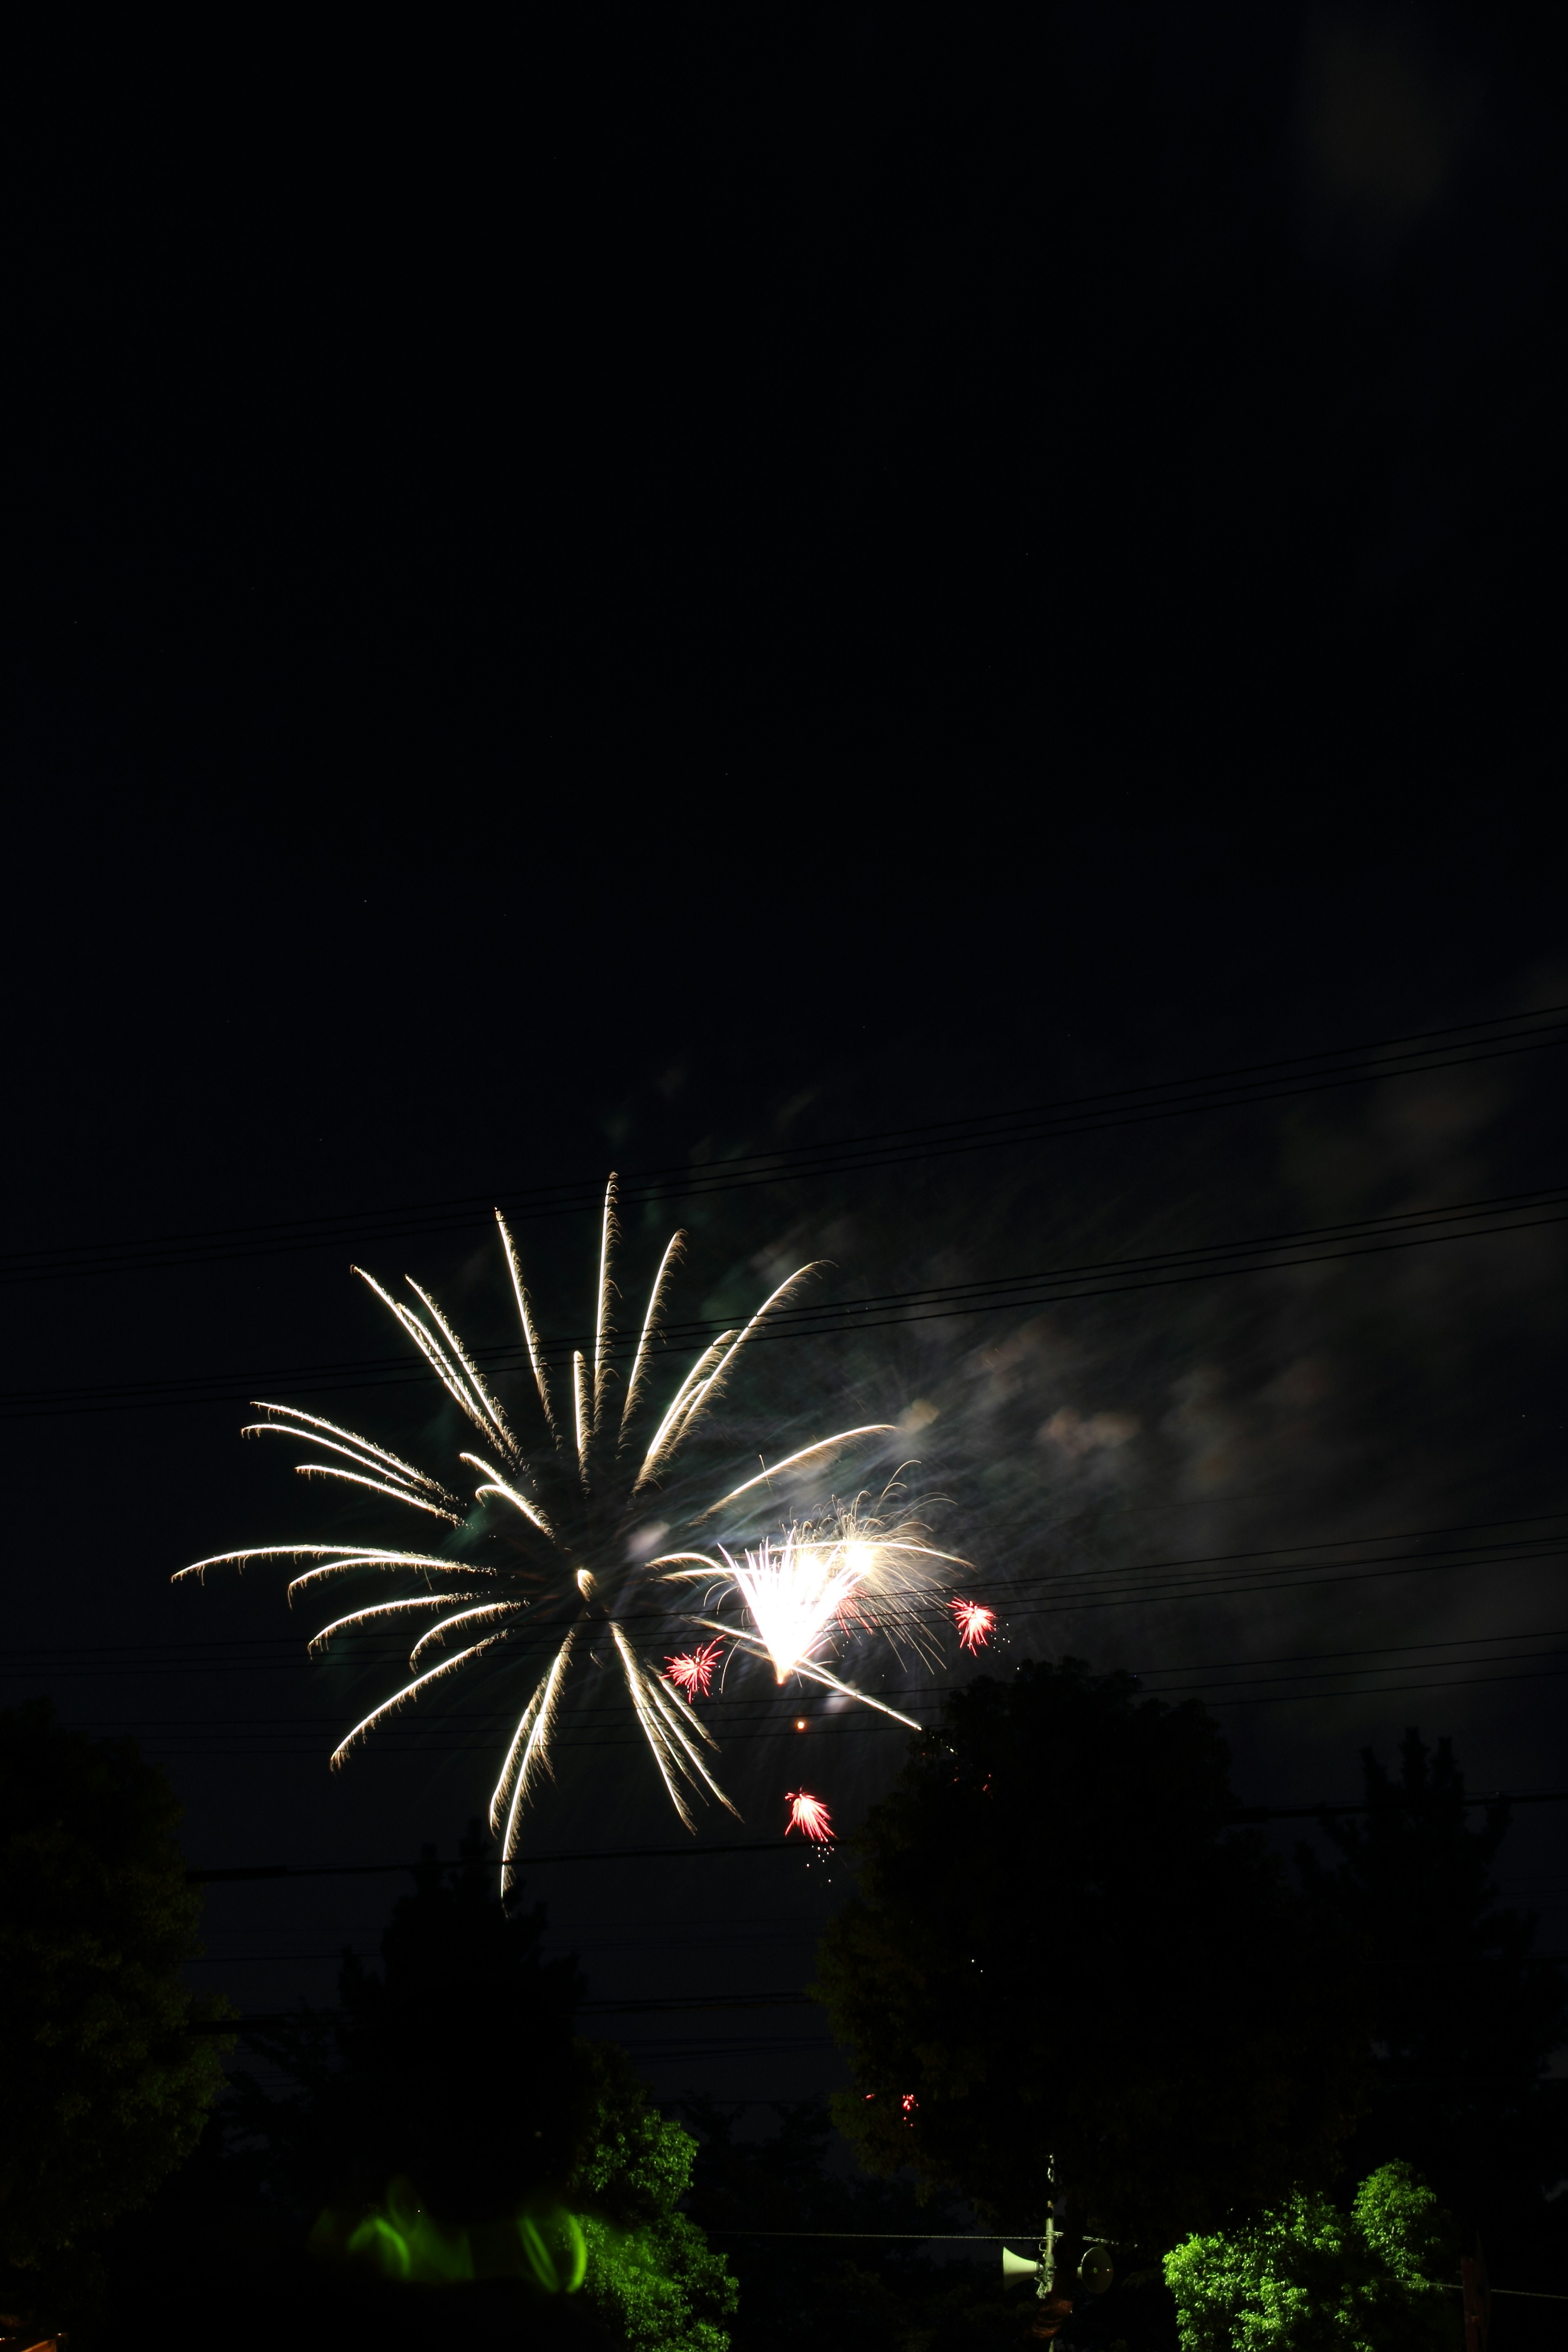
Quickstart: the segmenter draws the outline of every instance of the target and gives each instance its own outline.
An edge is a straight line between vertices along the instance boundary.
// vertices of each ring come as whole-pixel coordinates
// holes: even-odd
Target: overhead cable
[[[621,1203],[677,1201],[762,1185],[853,1172],[1279,1100],[1330,1089],[1436,1072],[1568,1044],[1568,1006],[1548,1006],[1515,1014],[1074,1097],[704,1162],[634,1170],[622,1178]],[[0,1253],[0,1284],[157,1270],[467,1229],[486,1223],[498,1205],[516,1223],[575,1214],[599,1208],[603,1183],[595,1177],[382,1208],[367,1206],[319,1216]]]
[[[965,1282],[769,1310],[759,1321],[748,1343],[855,1334],[876,1328],[1092,1300],[1233,1276],[1287,1271],[1456,1241],[1509,1234],[1568,1222],[1568,1184],[1228,1241]],[[250,1400],[263,1388],[279,1396],[431,1383],[437,1377],[424,1361],[378,1358],[339,1363],[0,1392],[0,1419],[52,1418],[110,1411]],[[724,1327],[721,1318],[667,1328],[660,1339],[670,1353],[700,1353]],[[486,1370],[523,1369],[526,1359],[521,1343],[471,1349],[470,1353]],[[566,1361],[582,1338],[549,1342],[551,1359]],[[606,1351],[611,1360],[632,1351],[630,1338]]]

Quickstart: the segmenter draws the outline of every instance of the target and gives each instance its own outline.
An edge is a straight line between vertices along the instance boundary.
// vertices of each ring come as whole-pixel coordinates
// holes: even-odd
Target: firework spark
[[[818,1843],[831,1843],[832,1835],[829,1810],[822,1801],[803,1790],[796,1792],[786,1792],[786,1801],[791,1809],[785,1834],[798,1829],[810,1840]]]
[[[700,1552],[669,1553],[649,1565],[664,1567],[672,1581],[708,1582],[707,1606],[739,1603],[742,1622],[702,1618],[705,1628],[730,1635],[742,1649],[770,1661],[779,1687],[794,1674],[841,1691],[916,1728],[915,1720],[841,1682],[824,1664],[825,1652],[856,1633],[880,1633],[900,1654],[900,1643],[931,1664],[939,1654],[928,1631],[931,1594],[942,1568],[964,1564],[928,1545],[921,1523],[906,1520],[891,1527],[853,1507],[827,1525],[792,1528],[781,1542],[764,1541],[736,1559],[721,1545],[716,1558]]]
[[[682,1689],[689,1699],[708,1694],[714,1667],[723,1650],[721,1639],[714,1639],[690,1652],[668,1657],[666,1661],[666,1678]]]
[[[297,1564],[289,1598],[342,1576],[394,1575],[405,1580],[397,1597],[354,1609],[323,1628],[310,1646],[317,1653],[342,1636],[428,1615],[410,1658],[411,1672],[460,1628],[463,1645],[437,1659],[363,1717],[332,1751],[335,1766],[386,1717],[478,1659],[525,1668],[533,1679],[490,1801],[491,1826],[503,1839],[503,1891],[510,1886],[522,1815],[552,1769],[552,1737],[567,1691],[588,1664],[613,1663],[678,1815],[692,1827],[689,1798],[710,1795],[734,1811],[702,1753],[716,1744],[689,1705],[699,1659],[719,1654],[720,1641],[690,1653],[694,1679],[657,1672],[632,1643],[625,1621],[669,1612],[667,1561],[640,1559],[634,1538],[689,1437],[718,1401],[742,1349],[811,1271],[805,1265],[781,1284],[742,1328],[722,1332],[692,1365],[657,1421],[647,1403],[669,1283],[684,1238],[672,1236],[658,1270],[623,1389],[613,1326],[616,1183],[610,1180],[598,1246],[593,1350],[574,1355],[560,1398],[505,1218],[496,1219],[527,1358],[516,1424],[430,1294],[408,1278],[419,1313],[363,1274],[479,1436],[479,1450],[458,1457],[480,1478],[471,1491],[482,1517],[449,1486],[374,1441],[294,1406],[261,1403],[249,1433],[293,1437],[313,1450],[297,1467],[308,1477],[337,1480],[362,1501],[400,1506],[452,1527],[451,1553],[353,1544],[274,1544],[213,1555],[178,1572],[199,1580],[212,1567],[287,1559]],[[879,1423],[838,1432],[772,1464],[685,1522],[691,1527],[775,1475],[889,1430]],[[865,1577],[855,1575],[839,1595],[847,1609]],[[731,1629],[697,1620],[696,1630],[727,1639]]]
[[[948,1606],[957,1623],[962,1648],[973,1652],[987,1645],[995,1623],[995,1612],[973,1600],[956,1598],[949,1601]]]

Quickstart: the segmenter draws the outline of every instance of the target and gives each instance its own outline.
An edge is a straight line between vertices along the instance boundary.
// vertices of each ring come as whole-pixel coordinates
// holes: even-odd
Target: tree
[[[507,1914],[489,1891],[477,1823],[462,1845],[465,1865],[448,1884],[430,1848],[384,1935],[380,1972],[345,1958],[337,2019],[310,2016],[252,2037],[294,2087],[281,2098],[244,2079],[226,2118],[266,2192],[315,2222],[318,2245],[360,2257],[404,2234],[399,2220],[416,2211],[427,2218],[431,2243],[454,2249],[454,2278],[471,2276],[465,2253],[510,2232],[514,2254],[520,2216],[546,2237],[565,2214],[587,2257],[580,2300],[630,2352],[724,2352],[736,2290],[722,2260],[679,2210],[697,2148],[691,2136],[651,2108],[624,2050],[574,2035],[574,2013],[584,1986],[574,1960],[544,1958],[545,1911]]]
[[[1077,2223],[1162,2252],[1179,2237],[1276,2201],[1300,2181],[1326,2180],[1356,2108],[1366,2029],[1326,1924],[1289,1889],[1255,1833],[1235,1830],[1224,1743],[1203,1708],[1141,1699],[1133,1679],[1068,1662],[1021,1666],[1010,1685],[984,1678],[949,1697],[941,1727],[917,1737],[900,1779],[855,1843],[865,1862],[861,1894],[834,1923],[821,1950],[819,1988],[838,2039],[850,2049],[858,2088],[836,2103],[839,2123],[873,2169],[904,2167],[968,2195],[1002,2227],[1037,2226],[1049,2197],[1049,2161]]]
[[[1347,2215],[1322,2195],[1295,2194],[1279,2210],[1237,2232],[1193,2237],[1166,2255],[1163,2273],[1175,2298],[1182,2352],[1458,2352],[1461,2318],[1457,2296],[1445,2291],[1444,2279],[1458,2268],[1452,2229],[1433,2194],[1404,2163],[1382,2166],[1363,2183]]]
[[[180,1808],[164,1774],[141,1758],[132,1742],[96,1740],[58,1726],[47,1700],[0,1713],[0,1871],[6,1895],[0,1927],[0,2071],[8,2126],[0,2142],[0,2259],[26,2269],[145,2200],[194,2146],[222,2078],[213,2042],[187,2032],[195,2010],[178,1971],[195,1949],[200,1901],[187,1885],[175,1834]]]
[[[1348,2154],[1360,2169],[1397,2152],[1414,2161],[1469,2237],[1480,2228],[1493,2261],[1530,2265],[1556,2216],[1544,2201],[1568,2168],[1568,2122],[1562,2083],[1545,2079],[1549,2058],[1564,2039],[1568,1990],[1561,1969],[1531,1956],[1537,1920],[1500,1906],[1490,1870],[1510,1825],[1506,1801],[1488,1807],[1474,1826],[1464,1804],[1465,1784],[1447,1738],[1430,1751],[1415,1727],[1405,1733],[1395,1781],[1370,1750],[1362,1759],[1368,1812],[1360,1822],[1325,1820],[1324,1832],[1340,1859],[1331,1870],[1305,1849],[1299,1857],[1309,1898],[1341,1919],[1360,1942],[1370,1974],[1374,2060],[1370,2099]]]
[[[605,2317],[619,2323],[634,2352],[725,2352],[731,2337],[719,2322],[735,2311],[738,2291],[722,2258],[710,2248],[702,2230],[678,2209],[689,2186],[698,2145],[689,2132],[647,2107],[640,2086],[634,2086],[626,2053],[612,2045],[601,2045],[595,2054],[601,2089],[600,2126],[567,2184],[568,2196],[585,2210],[584,2225],[587,2254],[586,2291]]]
[[[544,1909],[509,1915],[494,1897],[476,1824],[462,1845],[465,1864],[450,1883],[427,1847],[412,1892],[397,1901],[383,1937],[380,1972],[345,1955],[335,2019],[303,2012],[288,2025],[247,2036],[294,2085],[285,2098],[265,2095],[242,2076],[230,2125],[251,2132],[267,2150],[271,2186],[302,2210],[374,2202],[395,2175],[410,2178],[436,2214],[464,2224],[512,2210],[531,2195],[559,2188],[578,2163],[597,2111],[597,2086],[586,2079],[573,2041],[574,2012],[584,1987],[574,1960],[543,1958]]]

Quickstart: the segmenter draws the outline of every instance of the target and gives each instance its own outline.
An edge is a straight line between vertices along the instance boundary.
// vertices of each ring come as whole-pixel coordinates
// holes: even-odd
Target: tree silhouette
[[[471,2232],[475,2248],[510,2235],[515,2255],[519,2213],[570,2210],[586,2243],[586,2275],[580,2293],[536,2307],[521,2275],[429,2292],[437,2303],[455,2292],[462,2314],[407,2315],[408,2289],[374,2324],[452,2327],[472,2342],[492,2303],[500,2341],[523,2323],[540,2341],[586,2341],[593,2324],[611,2341],[650,2352],[721,2352],[735,2289],[723,2263],[679,2208],[697,2149],[691,2137],[652,2107],[624,2049],[575,2035],[574,2011],[584,1988],[574,1958],[544,1957],[545,1910],[503,1911],[484,1863],[488,1843],[473,1823],[450,1875],[429,1847],[384,1933],[379,1972],[345,1955],[337,2017],[312,2015],[249,2036],[289,2084],[281,2095],[243,2077],[225,2116],[233,2145],[260,2195],[291,2211],[299,2242],[311,2219],[318,2245],[342,2254],[362,2221],[417,2208],[448,2233]],[[331,2302],[335,2290],[318,2280],[314,2294]]]
[[[1368,2105],[1347,2155],[1358,2171],[1396,2156],[1414,2163],[1468,2235],[1481,2229],[1496,2274],[1506,2259],[1531,2268],[1560,2238],[1544,2198],[1568,2170],[1568,2115],[1562,2084],[1546,2079],[1547,2063],[1568,2027],[1568,1990],[1562,1969],[1531,1955],[1537,1918],[1500,1906],[1491,1868],[1510,1825],[1506,1801],[1487,1807],[1478,1822],[1464,1804],[1465,1784],[1447,1738],[1430,1749],[1415,1727],[1405,1732],[1394,1778],[1370,1750],[1362,1757],[1368,1815],[1322,1824],[1339,1862],[1331,1868],[1304,1848],[1300,1856],[1304,1885],[1316,1906],[1337,1916],[1358,1939],[1370,1971],[1375,2058]]]
[[[865,1864],[861,1892],[830,1929],[821,1950],[820,1986],[837,2038],[850,2049],[858,2087],[836,2102],[837,2118],[868,2163],[957,2188],[1009,2229],[1044,2218],[1051,2158],[1075,2222],[1161,2252],[1184,2235],[1272,2201],[1300,2181],[1327,2180],[1356,2111],[1366,2027],[1330,1918],[1294,1894],[1255,1833],[1235,1830],[1225,1745],[1203,1708],[1142,1699],[1132,1679],[1068,1662],[1022,1665],[1011,1684],[982,1679],[948,1698],[941,1727],[917,1738],[900,1779],[856,1842]]]
[[[0,2077],[7,2122],[0,2141],[0,2263],[30,2266],[147,2200],[197,2141],[206,2110],[222,2082],[213,2042],[186,2032],[194,2008],[178,1971],[195,1949],[200,1903],[187,1885],[175,1834],[180,1807],[163,1773],[142,1759],[132,1741],[99,1741],[57,1725],[45,1699],[0,1714],[0,1874],[5,1895],[0,1923]]]

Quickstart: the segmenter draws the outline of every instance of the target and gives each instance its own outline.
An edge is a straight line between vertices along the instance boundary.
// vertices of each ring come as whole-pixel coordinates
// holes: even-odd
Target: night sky
[[[46,1691],[68,1722],[132,1732],[175,1778],[195,1864],[394,1863],[455,1842],[489,1795],[510,1690],[432,1706],[330,1774],[327,1752],[395,1668],[311,1664],[274,1570],[171,1588],[184,1561],[241,1543],[385,1532],[237,1436],[249,1396],[296,1399],[443,1468],[463,1442],[433,1385],[342,1370],[400,1350],[350,1263],[422,1281],[479,1345],[512,1336],[489,1204],[564,1189],[517,1228],[549,1334],[584,1328],[605,1173],[665,1171],[626,1212],[628,1302],[677,1222],[689,1231],[686,1311],[731,1316],[808,1257],[839,1328],[761,1349],[730,1394],[716,1464],[851,1421],[897,1424],[858,1474],[874,1486],[898,1465],[999,1615],[1005,1643],[952,1676],[1067,1652],[1217,1706],[1247,1803],[1355,1796],[1360,1748],[1449,1733],[1474,1789],[1564,1786],[1563,1049],[1519,1016],[1568,1005],[1557,827],[1563,167],[1550,115],[1562,66],[1529,10],[1164,5],[1062,10],[1049,33],[704,14],[447,31],[437,54],[383,26],[375,54],[175,50],[20,58],[10,103],[5,1265],[5,1702]],[[850,1867],[790,1852],[541,1866],[528,1880],[600,2000],[778,1993],[795,2007],[611,2015],[664,2095],[795,2096],[841,2079],[801,1986]],[[398,1878],[215,1886],[196,1980],[253,2012],[331,1999],[340,1948],[373,1951]],[[810,1786],[851,1830],[899,1768],[902,1731],[755,1686],[734,1710],[727,1768],[746,1826],[706,1816],[696,1848],[779,1833],[784,1790]],[[607,1707],[569,1731],[533,1835],[542,1853],[680,1843],[648,1761]],[[1509,1198],[1526,1204],[1411,1230],[1417,1245],[1066,1297],[1016,1279]],[[1559,1809],[1522,1813],[1503,1876],[1568,1951]],[[1104,1097],[1098,1110],[1008,1141],[937,1127]],[[1302,1059],[1433,1032],[1424,1068]],[[942,1290],[965,1312],[851,1316],[852,1302]],[[941,1679],[883,1659],[864,1678],[931,1706]],[[1253,1098],[1194,1108],[1188,1080],[1242,1069]],[[889,1134],[869,1164],[795,1165],[812,1148]],[[762,1182],[718,1182],[728,1162],[783,1151]]]

